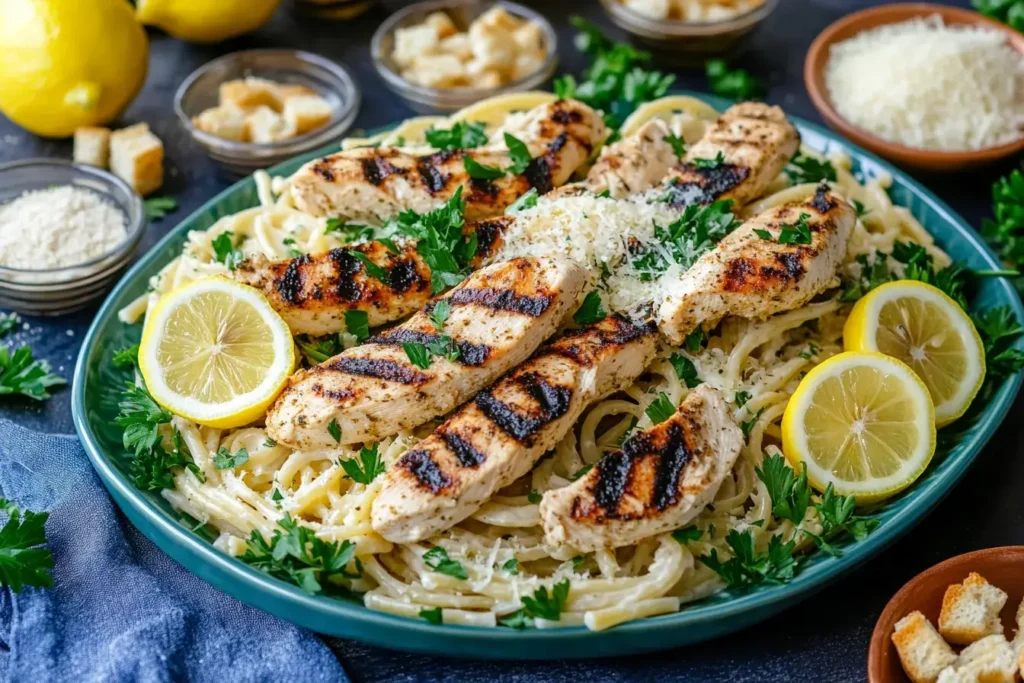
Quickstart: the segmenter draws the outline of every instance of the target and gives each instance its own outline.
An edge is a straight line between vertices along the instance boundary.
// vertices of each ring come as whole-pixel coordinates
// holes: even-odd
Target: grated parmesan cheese
[[[950,151],[982,149],[1018,140],[1024,130],[1024,60],[997,30],[963,26],[946,26],[938,15],[868,30],[832,47],[825,74],[828,92],[840,116],[884,139],[910,147]]]
[[[667,226],[679,218],[680,211],[657,199],[661,192],[657,191],[634,200],[617,200],[588,194],[542,199],[533,207],[515,214],[517,219],[505,237],[497,260],[520,256],[564,256],[586,267],[590,273],[590,286],[597,286],[605,292],[605,300],[613,311],[627,311],[644,304],[661,301],[661,281],[678,276],[681,269],[673,265],[659,278],[643,283],[629,256],[639,248],[661,245],[654,238],[654,225]]]
[[[80,187],[65,185],[24,193],[17,198],[0,206],[0,265],[27,270],[41,270],[73,266],[102,256],[124,241],[127,235],[126,219],[122,211],[97,193]]]

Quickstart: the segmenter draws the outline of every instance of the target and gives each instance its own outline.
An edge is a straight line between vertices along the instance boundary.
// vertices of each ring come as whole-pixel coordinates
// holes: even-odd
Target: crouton
[[[295,136],[295,130],[289,121],[269,107],[261,106],[246,117],[246,134],[249,142],[264,144],[288,139]]]
[[[1012,648],[1002,633],[987,636],[966,647],[961,653],[955,664],[943,670],[937,679],[938,683],[1015,683],[1017,666]]]
[[[439,39],[442,40],[458,33],[458,29],[447,13],[440,11],[435,11],[428,15],[424,21],[425,24],[433,27]]]
[[[514,65],[518,49],[511,32],[500,26],[488,26],[479,21],[470,26],[469,33],[469,39],[474,61],[479,63],[483,68],[492,68],[505,72],[510,72],[514,69]]]
[[[971,572],[962,584],[954,584],[948,587],[944,595],[939,620],[939,631],[949,643],[968,645],[988,635],[1000,634],[1004,631],[998,614],[1008,599],[1007,593],[990,584],[978,574]]]
[[[110,137],[110,170],[127,182],[141,195],[145,196],[160,188],[163,180],[163,159],[164,151],[162,142],[150,131],[147,124],[142,123],[113,132]]]
[[[467,33],[460,33],[448,37],[442,40],[439,45],[439,52],[452,55],[464,62],[472,59],[472,51]]]
[[[520,50],[524,52],[530,52],[543,51],[544,46],[543,37],[543,32],[538,24],[531,22],[526,22],[513,32],[513,38]]]
[[[242,142],[247,141],[246,113],[232,104],[228,103],[203,111],[200,115],[193,118],[193,123],[197,128],[220,138]]]
[[[410,80],[426,87],[451,87],[459,85],[465,82],[466,74],[463,64],[457,57],[450,55],[420,55],[413,62],[413,68],[407,72]]]
[[[471,26],[480,26],[492,29],[496,29],[501,32],[510,32],[514,31],[520,27],[522,20],[513,15],[500,6],[496,6],[483,13]]]
[[[319,93],[315,90],[300,84],[276,84],[276,94],[279,107],[274,110],[279,111],[283,111],[284,106],[288,100],[297,97],[302,97],[319,96]]]
[[[395,31],[393,57],[394,61],[401,67],[405,68],[411,66],[413,62],[418,56],[436,53],[440,41],[436,29],[432,26],[424,24],[405,28],[400,28]]]
[[[934,683],[942,670],[954,664],[957,656],[924,615],[918,611],[914,611],[901,619],[897,624],[891,638],[896,648],[905,671],[914,683]]]
[[[101,127],[80,127],[75,130],[73,142],[73,160],[78,163],[83,163],[103,168],[107,168],[109,157],[109,146],[111,130]]]
[[[314,95],[315,96],[299,96],[286,99],[284,106],[284,116],[288,124],[294,130],[296,135],[300,135],[323,126],[329,122],[333,115],[333,108],[329,102],[322,97]]]
[[[274,110],[280,110],[280,102],[278,93],[279,85],[273,81],[252,77],[228,81],[219,84],[219,101],[221,105],[230,104],[240,109],[247,110],[263,106],[269,107]]]
[[[516,59],[512,79],[517,80],[527,77],[537,71],[544,65],[545,56],[543,52],[520,53]]]

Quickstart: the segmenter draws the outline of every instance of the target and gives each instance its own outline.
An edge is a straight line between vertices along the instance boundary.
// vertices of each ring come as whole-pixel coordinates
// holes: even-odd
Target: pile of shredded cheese
[[[124,213],[97,193],[83,188],[66,185],[24,193],[16,199],[0,206],[0,265],[25,270],[43,270],[73,266],[100,257],[109,252],[127,237],[126,220]]]
[[[938,15],[868,30],[833,46],[825,75],[830,98],[843,118],[889,141],[916,148],[952,151],[974,150],[1009,143],[1024,135],[1024,58],[1010,46],[999,31],[965,26],[946,26]]]

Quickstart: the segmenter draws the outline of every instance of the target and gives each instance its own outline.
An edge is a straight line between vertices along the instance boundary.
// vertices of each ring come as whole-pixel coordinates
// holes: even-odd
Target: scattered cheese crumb
[[[833,46],[826,70],[826,83],[833,103],[841,117],[883,139],[916,148],[955,151],[980,149],[1012,142],[1024,133],[1024,58],[1008,45],[1003,34],[995,30],[962,26],[946,26],[938,15],[868,30]]]

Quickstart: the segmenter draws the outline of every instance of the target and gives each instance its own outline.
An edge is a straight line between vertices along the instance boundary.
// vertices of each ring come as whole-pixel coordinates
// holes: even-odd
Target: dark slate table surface
[[[663,680],[712,681],[864,681],[867,645],[876,618],[891,595],[913,575],[938,561],[973,549],[1024,543],[1024,439],[1015,424],[1024,417],[1024,404],[1018,401],[1010,416],[956,490],[911,534],[844,579],[777,617],[735,635],[666,653],[584,662],[521,663],[481,662],[399,654],[389,650],[338,641],[330,643],[356,681],[521,681],[587,679],[604,681]],[[162,192],[179,200],[179,211],[149,227],[141,249],[148,249],[181,219],[231,183],[181,131],[171,109],[172,93],[188,73],[219,54],[254,47],[301,47],[345,63],[353,69],[363,90],[363,104],[355,127],[368,128],[409,116],[412,112],[380,83],[369,57],[369,37],[389,10],[381,5],[353,23],[330,23],[296,16],[285,4],[272,23],[257,33],[216,46],[189,45],[152,32],[150,72],[144,90],[125,115],[123,123],[146,121],[165,142],[167,179]],[[804,54],[815,35],[831,22],[854,10],[885,3],[869,0],[785,0],[753,38],[737,62],[770,83],[769,102],[783,106],[791,114],[820,122],[805,92],[801,78]],[[94,308],[61,318],[28,318],[13,341],[29,343],[69,379],[80,343],[95,312]],[[990,183],[1013,167],[1014,161],[996,167],[957,176],[917,176],[976,227],[989,212]],[[63,390],[43,405],[11,398],[0,405],[0,414],[35,430],[72,434],[69,390]],[[530,2],[549,17],[560,31],[562,71],[578,73],[584,62],[573,47],[568,15],[580,12],[618,36],[595,1]],[[0,162],[36,156],[70,157],[70,142],[37,139],[0,116]],[[675,70],[680,87],[703,90],[706,86],[700,71]],[[949,3],[968,7],[968,0]]]

